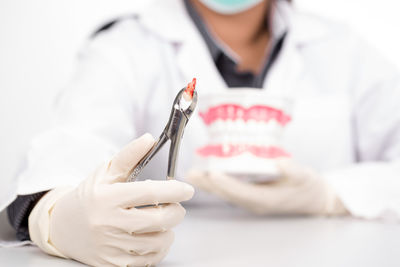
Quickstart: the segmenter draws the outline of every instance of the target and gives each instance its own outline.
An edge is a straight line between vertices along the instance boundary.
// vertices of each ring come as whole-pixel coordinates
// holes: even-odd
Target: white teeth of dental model
[[[238,143],[243,144],[248,143],[262,145],[278,145],[279,138],[282,134],[283,127],[273,120],[268,123],[263,122],[259,122],[252,120],[245,122],[242,120],[225,120],[227,121],[220,120],[216,120],[213,124],[209,125],[208,129],[209,139],[213,143],[234,143],[232,144]]]

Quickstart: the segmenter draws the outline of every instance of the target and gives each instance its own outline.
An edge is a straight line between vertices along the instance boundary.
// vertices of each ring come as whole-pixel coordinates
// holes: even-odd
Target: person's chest
[[[353,139],[354,135],[352,123],[352,108],[350,99],[349,82],[338,73],[331,76],[325,74],[331,70],[315,71],[314,58],[303,57],[290,49],[284,49],[265,80],[263,91],[267,94],[271,94],[290,98],[292,102],[290,112],[292,119],[285,129],[281,142],[284,149],[290,153],[294,159],[302,163],[320,170],[326,170],[339,167],[353,162],[355,149]],[[143,124],[143,130],[148,131],[157,136],[164,129],[175,93],[189,81],[195,75],[198,79],[199,104],[203,97],[212,93],[233,90],[226,88],[209,57],[201,47],[197,55],[192,58],[193,64],[186,69],[184,64],[187,60],[177,53],[171,50],[171,54],[165,57],[171,59],[161,63],[168,68],[164,73],[159,73],[153,84],[153,92],[157,96],[147,102]],[[194,166],[197,157],[196,152],[208,139],[207,126],[200,117],[198,112],[195,112],[189,122],[185,131],[179,158],[178,171],[178,177],[184,177],[184,173]],[[154,165],[161,166],[154,172],[161,172],[166,169],[167,155],[168,149],[164,149],[155,161]],[[184,57],[192,54],[184,50]],[[329,64],[326,64],[325,68],[329,68]]]

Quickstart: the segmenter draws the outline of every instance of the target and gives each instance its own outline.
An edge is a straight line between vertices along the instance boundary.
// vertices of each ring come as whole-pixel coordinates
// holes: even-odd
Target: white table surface
[[[318,218],[296,217],[257,217],[238,210],[217,208],[201,208],[191,207],[188,211],[185,221],[175,229],[176,239],[168,256],[159,266],[163,267],[196,266],[292,266],[301,267],[328,266],[341,267],[346,266],[353,267],[360,266],[367,267],[371,266],[400,267],[400,224],[358,220],[350,218]],[[48,256],[35,247],[29,247],[0,249],[0,266],[83,266],[79,263]]]

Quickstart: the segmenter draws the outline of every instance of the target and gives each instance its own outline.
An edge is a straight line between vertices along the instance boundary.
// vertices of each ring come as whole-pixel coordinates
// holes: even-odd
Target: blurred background
[[[21,156],[26,150],[31,137],[46,128],[52,122],[52,105],[53,99],[66,82],[73,71],[76,53],[91,33],[102,24],[116,17],[127,14],[138,8],[143,8],[150,0],[71,0],[65,1],[43,0],[0,0],[0,127],[0,197],[4,197],[7,191],[7,180],[14,178],[14,174]],[[390,60],[400,68],[400,38],[397,27],[400,23],[400,17],[397,13],[400,9],[400,1],[391,0],[294,0],[295,8],[346,23],[376,47]]]

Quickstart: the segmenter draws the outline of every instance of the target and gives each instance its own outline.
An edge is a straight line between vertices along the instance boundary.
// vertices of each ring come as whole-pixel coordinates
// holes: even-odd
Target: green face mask
[[[258,4],[264,0],[200,0],[202,3],[210,9],[213,10],[218,13],[225,14],[234,14],[242,12],[247,10]]]

